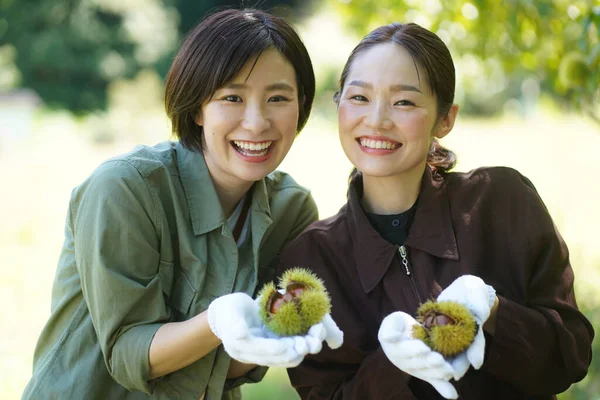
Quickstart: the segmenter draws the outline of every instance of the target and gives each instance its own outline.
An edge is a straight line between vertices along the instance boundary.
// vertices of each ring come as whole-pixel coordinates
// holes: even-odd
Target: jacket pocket
[[[184,272],[173,263],[162,261],[161,260],[159,272],[163,286],[163,291],[168,299],[167,303],[181,315],[186,316],[189,312],[193,300],[196,294],[196,290],[193,286]]]

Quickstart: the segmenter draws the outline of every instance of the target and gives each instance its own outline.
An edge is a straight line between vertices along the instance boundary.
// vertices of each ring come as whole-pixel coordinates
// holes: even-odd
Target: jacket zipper
[[[402,265],[404,266],[405,272],[407,276],[414,294],[418,301],[420,305],[422,302],[415,284],[410,268],[409,267],[407,248],[403,245],[398,247],[398,252],[401,258]]]
[[[409,281],[414,294],[418,300],[419,304],[422,304],[418,291],[415,284],[413,276],[409,267],[408,256],[407,248],[403,245],[398,247],[398,252],[401,258],[402,265],[404,266],[405,272]],[[455,386],[459,399],[461,396],[461,392],[459,388]]]

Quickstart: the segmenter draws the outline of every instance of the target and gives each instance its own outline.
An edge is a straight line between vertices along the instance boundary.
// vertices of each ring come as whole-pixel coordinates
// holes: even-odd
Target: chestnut
[[[435,301],[429,301],[422,304],[417,311],[417,316],[416,320],[420,323],[413,326],[413,337],[424,341],[431,349],[440,353],[445,357],[453,357],[463,352],[470,346],[474,339],[478,328],[477,324],[473,316],[466,306],[456,302],[448,301],[437,302]]]
[[[280,336],[289,336],[306,334],[311,326],[321,321],[325,315],[330,312],[331,305],[329,296],[321,279],[309,270],[297,267],[286,271],[280,279],[278,291],[273,282],[265,284],[259,293],[261,318],[269,329]]]

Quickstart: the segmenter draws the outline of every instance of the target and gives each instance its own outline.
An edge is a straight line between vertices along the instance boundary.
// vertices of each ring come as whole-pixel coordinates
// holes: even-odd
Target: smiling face
[[[295,138],[299,115],[298,92],[295,71],[291,63],[275,49],[271,48],[264,51],[254,63],[254,59],[250,60],[231,81],[216,91],[210,100],[203,104],[194,122],[203,127],[203,145],[205,158],[212,178],[217,186],[231,188],[248,185],[263,178],[278,167],[288,152]]]
[[[406,49],[395,43],[376,44],[358,55],[353,61],[339,100],[338,119],[340,140],[345,153],[354,166],[366,177],[388,177],[402,175],[421,176],[424,170],[432,138],[445,136],[449,131],[444,118],[437,124],[437,104],[436,97],[431,91],[425,71],[415,65],[415,62]]]

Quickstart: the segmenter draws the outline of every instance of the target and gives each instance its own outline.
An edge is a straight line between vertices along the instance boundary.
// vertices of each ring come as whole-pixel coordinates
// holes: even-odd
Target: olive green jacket
[[[188,150],[178,143],[165,142],[153,147],[138,147],[129,153],[106,161],[82,184],[72,192],[65,232],[66,236],[53,285],[51,314],[35,349],[33,374],[22,399],[199,399],[204,392],[206,400],[240,398],[239,385],[245,382],[257,382],[264,376],[266,368],[257,368],[244,377],[234,380],[226,380],[230,359],[221,346],[189,366],[156,380],[149,380],[149,346],[158,328],[166,322],[186,320],[206,310],[212,299],[233,292],[245,292],[253,296],[261,284],[274,278],[273,265],[281,248],[317,218],[317,209],[310,193],[286,174],[277,171],[255,184],[249,217],[251,226],[244,244],[238,249],[228,226],[202,154]]]

